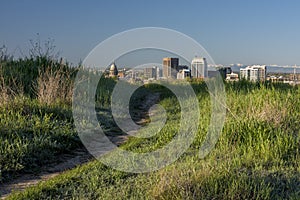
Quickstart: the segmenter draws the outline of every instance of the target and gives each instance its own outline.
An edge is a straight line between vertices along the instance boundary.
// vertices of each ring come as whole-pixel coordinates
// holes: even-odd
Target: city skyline
[[[38,32],[41,40],[54,39],[54,43],[61,56],[75,64],[84,59],[91,50],[102,41],[113,35],[126,30],[139,27],[164,27],[179,31],[193,38],[203,46],[218,64],[225,64],[241,63],[245,64],[288,65],[292,66],[295,64],[300,65],[300,59],[298,55],[300,48],[297,44],[300,42],[298,21],[300,14],[296,9],[300,7],[300,2],[294,1],[254,1],[248,2],[232,0],[226,1],[191,1],[187,2],[173,1],[155,1],[147,2],[133,1],[129,2],[118,1],[100,2],[94,1],[73,3],[57,1],[46,2],[34,1],[10,1],[6,0],[2,2],[3,9],[0,15],[0,46],[4,45],[8,46],[8,52],[17,56],[28,55],[28,50],[30,46],[29,40],[36,38]],[[166,17],[163,8],[172,5],[174,12],[170,12]]]

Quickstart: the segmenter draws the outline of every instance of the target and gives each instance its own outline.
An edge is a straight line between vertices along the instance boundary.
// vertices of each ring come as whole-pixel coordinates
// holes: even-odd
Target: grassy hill
[[[201,113],[200,126],[196,138],[186,153],[172,164],[160,170],[153,172],[138,174],[122,172],[109,168],[96,160],[66,172],[56,177],[20,193],[14,193],[7,199],[300,199],[300,158],[299,152],[300,142],[299,138],[300,114],[300,88],[281,84],[258,84],[241,81],[239,82],[226,84],[227,106],[227,113],[226,120],[222,133],[214,150],[204,159],[199,159],[199,149],[206,133],[210,118],[210,98],[204,82],[195,82],[191,83],[198,98]],[[158,92],[162,95],[159,104],[166,109],[168,118],[164,128],[155,136],[145,139],[131,137],[121,148],[136,152],[149,152],[159,148],[171,141],[178,130],[178,123],[180,119],[180,107],[175,96],[164,88],[152,85],[140,89],[141,93]],[[51,130],[55,127],[65,127],[58,124],[65,120],[58,114],[58,123],[54,125],[52,120],[41,124],[48,124]],[[70,144],[69,140],[64,140],[62,144]],[[62,131],[68,135],[72,135],[66,131]],[[36,130],[36,126],[31,129]],[[51,137],[56,135],[51,133]],[[23,141],[22,137],[18,140]]]

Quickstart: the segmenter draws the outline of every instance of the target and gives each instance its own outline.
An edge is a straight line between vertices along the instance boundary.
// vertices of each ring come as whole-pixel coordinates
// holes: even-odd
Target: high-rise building
[[[156,74],[157,79],[161,78],[163,75],[162,76],[162,71],[158,66],[157,69],[157,76]]]
[[[173,58],[167,57],[169,58],[163,58],[163,77],[168,78],[176,78],[177,74],[177,71],[179,63],[179,58]]]
[[[157,77],[157,67],[155,66],[152,67],[144,68],[144,77],[149,79],[150,78],[156,79]]]
[[[200,57],[196,57],[192,60],[191,65],[191,76],[194,78],[204,78],[208,76],[207,67],[207,65],[206,58]]]
[[[247,80],[254,81],[254,82],[259,81],[265,81],[266,79],[266,65],[255,65],[251,66],[247,66],[246,68],[240,69],[240,75],[241,79],[244,78]]]

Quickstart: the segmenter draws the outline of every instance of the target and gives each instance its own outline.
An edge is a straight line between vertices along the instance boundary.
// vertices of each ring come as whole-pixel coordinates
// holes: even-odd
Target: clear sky
[[[100,42],[114,34],[133,28],[149,26],[170,28],[184,33],[198,41],[212,56],[216,63],[225,64],[235,63],[254,64],[272,64],[287,65],[300,64],[300,1],[284,0],[205,0],[186,1],[164,0],[122,0],[118,1],[112,0],[87,1],[81,0],[76,1],[48,0],[2,0],[0,11],[0,45],[5,44],[11,53],[19,54],[19,48],[24,54],[28,54],[29,40],[35,38],[38,32],[42,41],[51,38],[55,40],[55,44],[63,57],[76,64],[80,59],[84,59],[89,52]]]

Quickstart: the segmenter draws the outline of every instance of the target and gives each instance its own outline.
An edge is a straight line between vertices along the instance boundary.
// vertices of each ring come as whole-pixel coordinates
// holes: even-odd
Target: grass
[[[300,123],[300,88],[284,84],[260,83],[250,83],[244,80],[226,84],[227,106],[227,114],[221,137],[212,152],[203,159],[199,159],[199,151],[207,131],[210,120],[211,109],[210,97],[205,84],[201,81],[190,81],[198,99],[200,110],[199,128],[195,139],[188,150],[174,163],[164,168],[154,172],[138,174],[122,172],[112,169],[96,161],[91,162],[64,173],[54,178],[27,189],[23,192],[15,192],[7,199],[300,199],[300,157],[299,153],[300,141],[299,137]],[[19,60],[3,59],[0,64],[0,183],[5,182],[15,177],[18,173],[38,171],[39,167],[54,161],[57,155],[82,145],[74,128],[71,106],[72,86],[77,69],[45,57],[33,57]],[[167,119],[166,123],[159,133],[147,139],[131,137],[121,148],[134,152],[144,153],[162,148],[172,140],[178,131],[181,120],[180,106],[174,94],[165,87],[155,84],[150,84],[138,89],[131,98],[130,105],[130,113],[136,122],[141,119],[141,113],[136,111],[150,93],[160,93],[160,99],[159,104],[165,108]],[[121,134],[113,119],[110,108],[112,91],[116,83],[114,79],[101,79],[95,96],[98,119],[101,125],[108,134]],[[123,162],[124,167],[131,164]]]
[[[299,152],[300,142],[299,137],[300,103],[300,88],[281,84],[257,84],[241,81],[239,82],[226,84],[227,106],[227,113],[226,120],[222,133],[214,150],[204,159],[199,158],[198,151],[205,135],[210,118],[210,97],[203,82],[191,83],[197,95],[201,112],[200,126],[196,138],[186,153],[180,157],[177,161],[163,169],[154,172],[139,174],[135,174],[118,171],[105,166],[97,161],[89,163],[66,172],[48,181],[41,183],[22,192],[13,193],[8,199],[300,199],[300,158]],[[161,92],[160,104],[166,108],[168,118],[167,123],[160,133],[149,139],[131,138],[121,147],[128,150],[138,152],[148,152],[160,148],[172,139],[178,128],[180,108],[176,99],[171,93],[164,88],[154,85],[145,86],[145,90],[153,92]]]
[[[33,171],[38,171],[38,168],[43,165],[54,161],[56,158],[55,156],[63,152],[71,151],[73,149],[81,145],[80,141],[74,129],[71,118],[71,111],[69,107],[55,106],[48,106],[42,105],[36,100],[32,100],[25,97],[17,97],[9,103],[2,107],[0,107],[0,156],[0,167],[1,173],[0,179],[2,183],[14,177],[17,173]]]
[[[56,60],[51,60],[46,57],[33,57],[15,60],[7,57],[0,59],[0,156],[0,183],[13,179],[17,175],[24,172],[33,172],[38,171],[40,166],[50,163],[56,160],[56,156],[61,153],[70,151],[77,147],[82,145],[74,129],[71,107],[72,88],[72,84],[77,68],[73,68]]]

